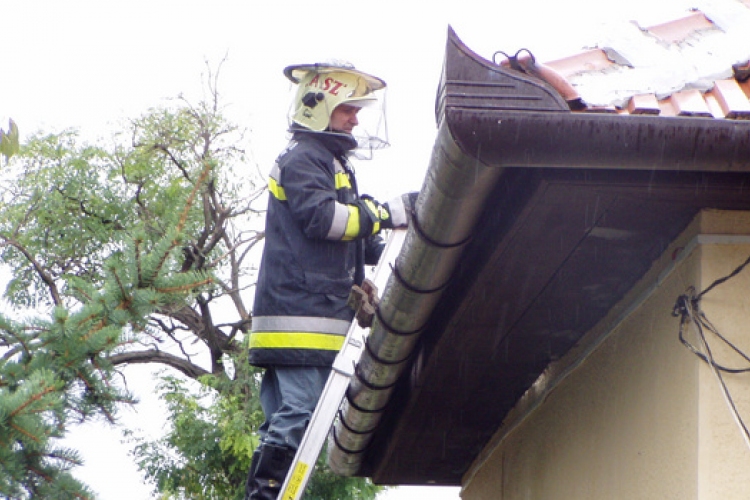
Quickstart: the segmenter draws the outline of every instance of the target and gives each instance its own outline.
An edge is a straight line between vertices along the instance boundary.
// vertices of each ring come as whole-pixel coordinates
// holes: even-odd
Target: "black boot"
[[[253,454],[246,482],[245,493],[245,497],[246,499],[250,497],[250,494],[253,487],[255,475],[260,454],[260,450],[256,449]]]
[[[260,451],[255,469],[252,478],[249,474],[246,492],[246,500],[276,500],[295,455],[296,451],[286,447],[281,447],[267,444],[263,444],[259,449]]]

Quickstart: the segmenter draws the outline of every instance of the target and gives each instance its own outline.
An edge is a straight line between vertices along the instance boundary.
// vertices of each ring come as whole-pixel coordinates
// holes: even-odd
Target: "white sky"
[[[523,47],[531,50],[539,61],[551,61],[596,44],[598,34],[607,29],[608,22],[638,19],[645,26],[678,16],[691,5],[685,0],[606,2],[539,0],[433,0],[427,3],[407,0],[353,3],[286,1],[263,2],[222,0],[205,1],[171,0],[87,1],[79,0],[0,0],[0,33],[2,41],[0,84],[0,127],[6,129],[9,116],[18,123],[22,137],[35,130],[50,132],[75,127],[90,139],[106,138],[109,125],[134,116],[181,93],[194,102],[200,99],[205,60],[213,68],[226,56],[219,84],[229,116],[251,129],[248,147],[264,173],[286,141],[289,84],[281,72],[286,65],[336,59],[350,60],[360,69],[383,78],[388,84],[387,103],[388,129],[392,148],[377,152],[374,160],[359,163],[360,190],[383,200],[421,187],[435,136],[434,104],[449,23],[468,46],[488,60],[496,50],[512,53]],[[78,475],[99,492],[101,500],[147,499],[149,490],[127,458],[127,448],[118,444],[120,432],[95,426],[75,430],[73,441],[83,452],[87,464]],[[145,402],[136,412],[125,409],[122,418],[158,434],[162,424],[146,371],[135,369],[131,386]],[[384,500],[427,498],[438,500],[458,498],[458,488],[442,489],[430,488],[400,488],[380,497]]]

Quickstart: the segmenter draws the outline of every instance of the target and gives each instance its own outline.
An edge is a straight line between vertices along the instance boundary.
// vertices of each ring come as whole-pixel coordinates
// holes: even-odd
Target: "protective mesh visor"
[[[389,146],[386,120],[385,105],[385,89],[374,92],[378,97],[377,101],[370,101],[366,106],[362,107],[357,115],[357,119],[359,123],[354,129],[352,133],[356,140],[358,145],[356,153],[358,157],[365,158],[369,157],[367,153],[376,150]]]

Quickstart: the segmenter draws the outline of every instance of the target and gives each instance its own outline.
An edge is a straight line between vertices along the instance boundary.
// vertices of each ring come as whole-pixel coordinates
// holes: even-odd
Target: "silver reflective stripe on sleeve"
[[[280,179],[280,175],[281,173],[278,162],[279,161],[275,162],[269,174],[272,177],[276,179]]]
[[[343,239],[347,228],[350,212],[346,205],[336,202],[334,206],[334,213],[330,228],[326,238],[330,240],[339,240]]]
[[[334,158],[333,161],[335,174],[343,173],[347,171],[346,170],[341,162],[338,158]]]

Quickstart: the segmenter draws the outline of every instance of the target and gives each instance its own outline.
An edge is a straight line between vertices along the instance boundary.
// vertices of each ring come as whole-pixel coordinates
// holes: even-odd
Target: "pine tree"
[[[212,170],[207,162],[183,206],[182,214],[173,228],[144,248],[144,238],[138,234],[126,240],[129,245],[105,259],[101,278],[95,284],[75,276],[67,277],[67,296],[76,300],[80,307],[66,307],[64,299],[56,299],[49,318],[20,323],[0,317],[0,337],[6,350],[0,362],[0,492],[10,498],[91,498],[91,492],[68,474],[71,467],[81,463],[75,451],[55,447],[56,438],[62,437],[69,419],[84,421],[100,414],[113,422],[117,404],[133,400],[113,382],[114,366],[110,356],[126,346],[146,328],[146,319],[160,309],[183,306],[187,297],[210,285],[213,279],[204,271],[174,271],[175,255],[181,252],[188,215],[198,192]],[[5,238],[6,244],[12,245],[11,238]]]

